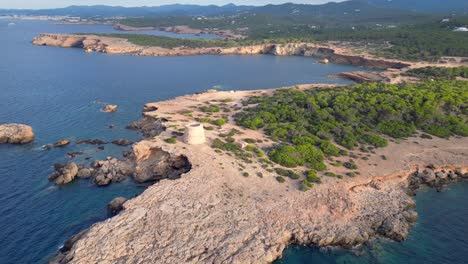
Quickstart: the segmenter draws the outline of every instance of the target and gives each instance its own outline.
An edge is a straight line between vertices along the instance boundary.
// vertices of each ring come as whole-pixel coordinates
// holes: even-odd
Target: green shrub
[[[358,168],[358,166],[353,162],[345,162],[344,164],[343,162],[343,167],[348,168],[346,169],[354,170]]]
[[[379,132],[385,134],[394,138],[405,138],[410,136],[415,132],[416,128],[412,125],[400,120],[397,120],[393,121],[384,121],[378,124],[377,128],[378,128]]]
[[[176,144],[177,143],[177,139],[173,137],[172,138],[168,138],[164,140],[166,143],[172,144]]]
[[[366,143],[372,145],[376,147],[382,148],[388,146],[388,141],[385,139],[377,135],[373,134],[365,134],[360,138]]]
[[[309,182],[314,183],[321,183],[321,179],[318,177],[316,172],[314,171],[309,171],[306,176],[306,180]]]
[[[222,118],[221,118],[211,121],[212,124],[217,126],[221,126],[225,124],[226,124],[226,120]]]
[[[277,176],[276,179],[278,182],[282,183],[286,182],[285,181],[284,177],[280,176]]]

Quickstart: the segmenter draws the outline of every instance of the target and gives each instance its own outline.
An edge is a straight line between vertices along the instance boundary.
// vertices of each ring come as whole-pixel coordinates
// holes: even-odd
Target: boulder
[[[92,177],[94,170],[93,168],[83,168],[79,170],[76,177],[83,179],[86,179]]]
[[[26,125],[18,124],[0,124],[0,144],[25,144],[33,142],[35,136],[32,127]]]
[[[78,167],[75,163],[72,162],[65,164],[54,164],[55,170],[56,171],[52,174],[48,176],[49,180],[53,180],[56,185],[61,185],[66,184],[74,180],[78,173]]]
[[[160,135],[164,130],[165,132],[166,128],[163,124],[165,120],[149,116],[147,116],[142,119],[133,123],[125,128],[135,130],[140,130],[142,133],[144,137],[149,138],[154,137]]]
[[[432,182],[436,180],[436,175],[434,171],[432,169],[426,168],[426,170],[425,168],[421,174],[420,172],[420,176],[423,181],[423,182],[427,184]]]
[[[61,140],[60,140],[54,143],[53,146],[55,148],[59,147],[63,147],[69,144],[70,144],[71,141],[67,139],[63,139]]]
[[[120,140],[116,140],[112,141],[112,144],[120,146],[128,146],[133,144],[134,142],[129,140],[123,139],[118,139]]]
[[[123,206],[127,199],[123,197],[116,197],[118,198],[114,198],[107,206],[108,210],[115,214],[123,210],[124,208]]]
[[[99,139],[81,139],[76,141],[76,144],[84,144],[97,145],[101,145],[106,144],[108,143],[104,141]]]
[[[408,222],[403,215],[393,215],[395,216],[391,216],[384,220],[382,224],[378,230],[380,234],[397,241],[402,241],[406,239],[408,235],[409,226]]]
[[[103,112],[109,113],[117,111],[117,105],[105,105],[102,109]]]

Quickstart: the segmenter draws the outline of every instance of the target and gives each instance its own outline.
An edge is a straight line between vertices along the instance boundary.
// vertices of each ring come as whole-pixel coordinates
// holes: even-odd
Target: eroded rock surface
[[[61,185],[69,183],[73,181],[77,175],[78,173],[79,168],[78,168],[77,164],[76,164],[72,162],[68,162],[70,163],[62,164],[56,164],[54,165],[55,171],[53,174],[49,175],[49,180],[53,180],[56,185]]]
[[[32,127],[26,125],[20,124],[0,124],[0,144],[25,144],[33,142],[35,136]]]
[[[267,44],[229,48],[220,48],[216,47],[210,48],[179,48],[169,49],[158,47],[152,47],[135,45],[124,39],[89,35],[46,34],[42,34],[33,40],[33,44],[60,47],[77,47],[82,48],[89,52],[93,51],[114,54],[131,54],[141,56],[174,56],[197,55],[207,54],[222,55],[248,55],[269,54],[279,56],[310,56],[328,60],[330,62],[340,64],[364,66],[364,67],[380,69],[394,68],[399,69],[410,66],[409,64],[397,61],[371,58],[360,56],[350,55],[339,52],[335,49],[310,43]]]

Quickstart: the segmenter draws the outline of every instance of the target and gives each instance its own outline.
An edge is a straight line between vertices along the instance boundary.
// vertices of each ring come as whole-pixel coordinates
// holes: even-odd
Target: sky
[[[156,6],[176,3],[205,5],[209,4],[222,5],[229,3],[233,3],[241,5],[253,5],[276,4],[288,2],[314,4],[319,4],[332,1],[332,0],[0,0],[0,8],[8,8],[15,9],[19,8],[26,9],[36,9],[51,8],[64,7],[72,5],[101,5],[124,6]],[[339,2],[344,0],[333,0],[334,2]]]

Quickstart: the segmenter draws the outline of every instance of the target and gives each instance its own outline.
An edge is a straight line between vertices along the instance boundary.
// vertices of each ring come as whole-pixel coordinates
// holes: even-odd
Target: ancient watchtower
[[[186,126],[185,129],[184,139],[185,143],[189,144],[190,145],[195,145],[202,144],[206,142],[205,133],[203,125],[198,123],[194,123]]]

